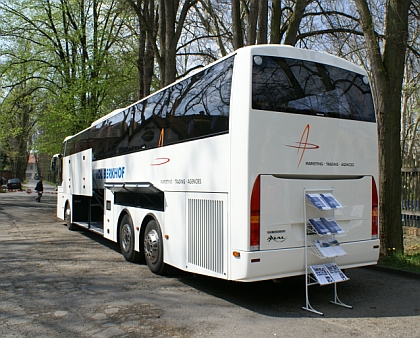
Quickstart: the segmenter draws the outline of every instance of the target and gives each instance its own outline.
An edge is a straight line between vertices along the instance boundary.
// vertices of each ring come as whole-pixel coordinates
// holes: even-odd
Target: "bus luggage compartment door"
[[[278,175],[261,175],[260,236],[260,250],[267,250],[303,247],[304,243],[304,232],[309,218],[324,217],[334,217],[346,233],[337,238],[341,243],[368,240],[372,238],[371,230],[372,210],[371,187],[372,177],[368,176],[340,179],[321,179],[289,178]],[[319,193],[328,192],[332,193],[344,207],[340,209],[320,211],[310,204],[305,197],[305,191]],[[303,219],[306,211],[306,220]]]
[[[92,196],[92,148],[84,151],[74,154],[64,158],[65,164],[67,166],[67,170],[63,177],[63,184],[67,193],[70,193],[74,195]]]

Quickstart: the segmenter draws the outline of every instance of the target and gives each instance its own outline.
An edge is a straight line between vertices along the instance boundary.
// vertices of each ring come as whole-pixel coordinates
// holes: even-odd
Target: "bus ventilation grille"
[[[201,267],[215,272],[219,274],[223,274],[223,264],[224,260],[223,255],[223,201],[215,200],[193,199],[188,199],[188,262]]]

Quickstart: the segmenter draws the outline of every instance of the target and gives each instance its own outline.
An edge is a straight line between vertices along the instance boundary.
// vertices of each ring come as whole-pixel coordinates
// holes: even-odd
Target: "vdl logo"
[[[289,147],[296,148],[297,150],[297,154],[301,153],[297,167],[299,167],[303,158],[304,154],[306,150],[312,150],[317,149],[320,147],[317,145],[312,143],[308,143],[310,129],[310,125],[308,124],[307,124],[304,129],[299,142],[295,142],[296,145],[285,145]]]

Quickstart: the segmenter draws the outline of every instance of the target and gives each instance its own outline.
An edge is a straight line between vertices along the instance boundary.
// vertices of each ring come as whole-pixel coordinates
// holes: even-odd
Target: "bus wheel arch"
[[[136,234],[133,221],[131,216],[128,211],[125,211],[120,214],[118,222],[118,232],[117,230],[118,241],[120,248],[121,253],[127,261],[132,262],[139,262],[141,258],[140,252],[135,251],[135,242]]]
[[[73,223],[72,222],[72,214],[71,205],[70,201],[67,200],[65,204],[64,211],[64,219],[66,223],[68,230],[69,230],[73,231],[77,229],[77,226]]]

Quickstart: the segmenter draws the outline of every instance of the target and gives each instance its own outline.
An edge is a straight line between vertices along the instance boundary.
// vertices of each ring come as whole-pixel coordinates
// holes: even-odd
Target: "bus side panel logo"
[[[317,149],[320,147],[318,145],[310,143],[308,143],[310,129],[310,125],[308,124],[307,124],[304,129],[299,142],[295,142],[296,145],[286,145],[287,147],[296,148],[297,152],[298,156],[300,151],[300,156],[297,167],[301,166],[300,165],[306,150],[312,150]]]
[[[284,242],[287,238],[288,237],[284,235],[276,236],[271,235],[267,238],[267,242],[269,242],[270,244],[271,241],[279,243]]]
[[[169,162],[171,160],[168,158],[156,158],[152,164],[151,162],[151,166],[157,166],[165,164]]]

